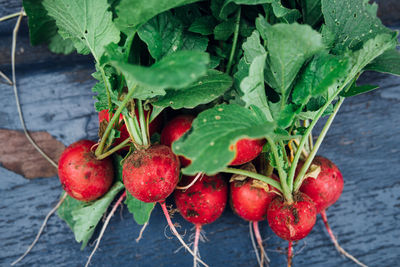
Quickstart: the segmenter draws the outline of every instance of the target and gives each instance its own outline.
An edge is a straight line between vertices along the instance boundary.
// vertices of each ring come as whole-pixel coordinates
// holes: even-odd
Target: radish
[[[245,220],[250,221],[250,234],[253,241],[251,225],[253,223],[253,229],[261,254],[261,258],[259,258],[257,250],[256,253],[260,266],[264,266],[264,257],[268,262],[269,260],[263,248],[262,239],[259,230],[258,222],[266,219],[268,206],[276,195],[276,191],[272,191],[273,187],[258,180],[247,178],[244,180],[233,180],[230,184],[230,201],[231,207],[235,214]]]
[[[252,160],[258,156],[261,152],[265,143],[265,140],[261,139],[251,139],[243,138],[245,139],[240,139],[235,145],[230,147],[230,151],[231,150],[235,152],[235,157],[231,162],[229,165],[241,165],[251,161]]]
[[[283,239],[290,241],[297,241],[307,236],[312,229],[316,221],[316,209],[312,199],[305,194],[300,192],[300,193],[294,195],[294,202],[290,203],[284,201],[282,197],[279,196],[274,198],[270,204],[267,211],[267,220],[273,232]]]
[[[173,191],[179,180],[179,171],[180,165],[177,156],[173,154],[172,150],[168,147],[163,145],[156,145],[146,149],[134,151],[124,162],[123,167],[123,180],[126,188],[132,196],[144,202],[157,202],[164,201]]]
[[[316,205],[317,213],[320,213],[322,219],[329,235],[337,250],[360,266],[366,266],[357,259],[342,248],[339,244],[329,225],[326,213],[326,209],[336,202],[339,198],[343,190],[343,177],[337,166],[328,159],[321,156],[317,156],[313,159],[312,164],[320,167],[320,172],[316,178],[309,177],[304,180],[300,188],[300,191],[308,195]],[[299,162],[297,169],[299,171],[305,162]]]
[[[197,266],[197,255],[199,238],[202,225],[211,223],[220,217],[225,208],[227,200],[228,187],[226,183],[219,174],[212,176],[208,176],[204,175],[201,179],[198,179],[191,187],[186,190],[175,190],[174,195],[176,205],[182,216],[188,221],[194,224],[196,229],[194,244],[194,266]],[[184,176],[181,183],[185,184],[189,184],[196,178],[192,177]]]
[[[112,184],[114,177],[114,171],[112,161],[109,157],[103,160],[98,160],[92,152],[91,149],[96,143],[88,140],[81,140],[70,145],[64,150],[59,160],[58,167],[58,173],[61,184],[69,196],[81,201],[92,201],[100,197],[106,193]]]
[[[190,115],[180,115],[171,120],[163,129],[161,133],[161,144],[171,147],[172,143],[177,140],[186,132],[190,129],[193,121],[195,117]],[[179,159],[182,167],[189,165],[191,161],[183,156],[179,156]]]
[[[120,137],[114,140],[116,146],[117,145],[121,143],[125,140],[130,137],[129,133],[126,126],[124,122],[123,116],[124,115],[120,114],[118,122],[116,129],[120,131]],[[161,123],[160,117],[156,117],[149,125],[149,132],[150,136],[152,135],[159,130]],[[104,121],[108,124],[111,119],[113,114],[109,113],[108,109],[104,110],[103,110],[98,113],[99,124],[100,124]],[[145,110],[144,111],[144,116],[147,118],[149,111]],[[139,113],[136,107],[135,112],[135,114],[137,118],[138,118],[139,114]],[[122,149],[125,151],[129,151],[128,147],[126,147]],[[140,123],[138,119],[139,126],[140,126]]]

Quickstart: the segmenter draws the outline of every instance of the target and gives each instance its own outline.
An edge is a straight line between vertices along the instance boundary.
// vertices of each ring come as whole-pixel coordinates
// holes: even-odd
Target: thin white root
[[[142,236],[144,232],[148,225],[148,222],[146,222],[142,227],[140,231],[139,235],[136,239],[136,242],[139,243],[139,242],[142,238]]]
[[[20,25],[21,20],[24,14],[25,14],[23,9],[23,7],[19,13],[19,16],[14,29],[13,31],[12,48],[11,54],[12,72],[12,81],[14,93],[20,121],[25,135],[28,140],[41,155],[51,164],[56,168],[58,168],[58,167],[57,163],[50,158],[35,142],[31,137],[28,132],[25,123],[22,113],[22,112],[19,99],[17,86],[16,83],[15,62],[16,46],[17,36]]]
[[[12,81],[2,72],[0,70],[0,77],[2,77],[9,85],[13,85]]]
[[[180,235],[177,231],[175,227],[170,218],[168,211],[166,207],[165,202],[160,202],[160,204],[161,206],[166,219],[171,230],[175,236],[186,250],[193,256],[195,256],[194,252],[190,249],[190,248],[184,241]],[[200,259],[197,260],[206,267],[210,267]]]
[[[197,182],[197,180],[201,179],[204,175],[204,173],[198,173],[191,183],[188,185],[182,187],[180,186],[176,186],[176,189],[182,190],[186,190],[192,186]]]
[[[38,241],[48,221],[52,214],[54,214],[67,197],[67,196],[66,192],[64,195],[59,201],[56,205],[46,216],[36,236],[34,240],[28,248],[23,255],[13,262],[12,261],[11,266],[13,266],[15,265],[23,259],[33,248]]]
[[[256,255],[257,261],[259,265],[260,267],[261,265],[261,261],[257,247],[254,237],[254,235],[252,227],[252,222],[249,222],[249,232],[253,248],[254,251]]]
[[[85,267],[88,267],[90,263],[92,258],[99,246],[101,240],[108,225],[111,218],[114,214],[116,210],[126,196],[126,191],[124,191],[124,192],[117,201],[108,215],[105,222],[104,223],[100,233],[96,241],[96,244],[89,257],[85,265]]]

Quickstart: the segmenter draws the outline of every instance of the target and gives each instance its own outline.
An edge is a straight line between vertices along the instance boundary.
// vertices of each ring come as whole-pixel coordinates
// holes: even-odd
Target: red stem
[[[200,234],[201,229],[202,225],[198,224],[195,225],[196,230],[195,232],[194,247],[193,252],[194,250],[195,257],[194,255],[193,267],[196,267],[197,265],[197,261],[198,255],[197,257],[198,251],[198,246]]]
[[[168,210],[166,206],[165,201],[158,202],[162,208],[164,215],[167,221],[170,228],[173,233],[177,238],[185,249],[193,256],[195,257],[195,254],[188,246],[183,240],[179,233],[177,231],[174,225],[171,220]],[[209,266],[200,259],[197,260],[205,266],[207,267]]]
[[[287,263],[287,267],[291,267],[292,263],[293,255],[293,249],[292,247],[293,243],[294,242],[290,241],[288,243],[288,254]]]
[[[329,225],[327,217],[326,212],[324,209],[320,214],[323,221],[325,225],[325,227],[332,241],[336,248],[339,252],[340,253],[354,262],[360,266],[364,267],[368,267],[368,266],[361,262],[356,258],[342,248],[339,244]]]

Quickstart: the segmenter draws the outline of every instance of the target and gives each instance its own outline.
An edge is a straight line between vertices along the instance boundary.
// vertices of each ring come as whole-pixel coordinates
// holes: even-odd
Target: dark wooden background
[[[346,100],[327,136],[320,153],[334,161],[341,168],[345,181],[345,187],[341,199],[326,212],[342,246],[370,266],[398,266],[400,262],[400,103],[400,78],[374,73],[365,73],[361,81],[378,84],[382,87],[376,91]],[[90,90],[94,82],[90,75],[94,71],[92,58],[77,55],[65,56],[51,54],[46,47],[30,47],[26,22],[24,18],[17,45],[17,75],[23,112],[29,129],[33,131],[45,131],[66,145],[83,138],[96,139],[98,123],[93,106],[93,95]],[[7,266],[24,252],[33,239],[45,215],[56,203],[62,189],[56,177],[30,180],[0,166],[0,266]],[[140,228],[125,208],[113,217],[91,266],[192,266],[192,257],[182,251],[175,253],[180,244],[174,239],[170,240],[164,236],[165,220],[158,206],[151,216],[150,224],[139,245],[135,241]],[[204,227],[208,241],[199,245],[202,258],[211,266],[257,266],[248,233],[248,224],[232,214],[228,207],[222,217],[213,224]],[[55,215],[50,221],[43,236],[31,253],[21,262],[20,266],[83,266],[91,251],[91,247],[81,250],[68,226]],[[336,252],[325,231],[319,218],[310,235],[295,247],[295,251],[305,248],[294,258],[294,266],[356,266]],[[0,82],[0,129],[21,130],[11,86]],[[0,23],[0,69],[11,78],[10,61],[11,34],[15,23],[15,19]],[[285,266],[286,260],[282,250],[287,244],[274,235],[264,221],[261,225],[262,236],[266,238],[272,266]],[[400,5],[398,0],[381,1],[380,13],[384,22],[394,28],[400,28]],[[20,10],[20,1],[0,0],[0,17]],[[173,218],[182,225],[182,229],[187,230],[186,241],[192,232],[191,226],[178,215]],[[1,146],[6,146],[7,140],[3,140]]]

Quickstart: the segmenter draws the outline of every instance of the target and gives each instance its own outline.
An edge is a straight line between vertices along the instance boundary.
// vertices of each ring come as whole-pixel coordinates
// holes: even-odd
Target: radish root
[[[253,248],[254,251],[256,255],[257,261],[259,264],[259,266],[261,266],[261,262],[259,254],[256,243],[254,237],[253,229],[252,227],[253,223],[251,222],[249,222],[249,232]]]
[[[36,236],[34,240],[28,248],[23,255],[13,262],[12,261],[11,266],[13,266],[15,265],[23,259],[33,248],[38,241],[49,219],[57,210],[62,203],[63,203],[67,196],[66,192],[64,195],[59,201],[56,205],[46,216]]]
[[[124,192],[117,201],[108,215],[104,223],[98,238],[97,237],[96,244],[87,261],[85,265],[85,267],[88,267],[90,263],[92,258],[99,246],[101,240],[108,225],[111,218],[114,214],[116,210],[126,196],[126,191],[124,191]]]
[[[268,265],[268,264],[270,261],[266,252],[264,249],[263,242],[259,229],[258,222],[254,220],[253,225],[254,232],[260,251],[260,266],[264,266],[264,259],[265,261],[265,265],[269,266]]]
[[[198,173],[191,183],[188,185],[182,187],[180,186],[176,186],[176,189],[182,190],[186,190],[192,186],[192,185],[196,183],[197,180],[201,179],[204,175],[204,173]]]
[[[327,231],[332,241],[339,253],[340,253],[351,260],[358,265],[364,267],[368,267],[368,266],[361,262],[356,258],[342,248],[339,244],[329,225],[325,210],[320,213],[323,221],[325,225]]]
[[[161,202],[159,202],[160,206],[161,206],[165,217],[168,223],[168,225],[173,233],[180,242],[185,249],[193,256],[195,256],[194,252],[192,251],[184,241],[180,235],[177,231],[173,223],[172,222],[168,212],[168,210],[166,206],[165,201]],[[200,259],[197,260],[206,267],[210,267]]]
[[[196,229],[195,232],[194,246],[193,253],[194,251],[193,267],[197,267],[198,266],[197,262],[198,254],[198,246],[200,234],[201,229],[201,225],[197,224],[195,228]]]
[[[287,263],[287,267],[291,267],[292,263],[293,255],[293,246],[292,248],[293,243],[294,242],[290,241],[288,243],[288,249],[287,256],[288,254]]]
[[[142,238],[142,236],[149,223],[147,221],[142,227],[139,234],[140,235],[136,238],[136,242],[139,243],[139,242]]]
[[[13,85],[12,81],[2,72],[0,70],[0,77],[2,77],[9,85]]]

